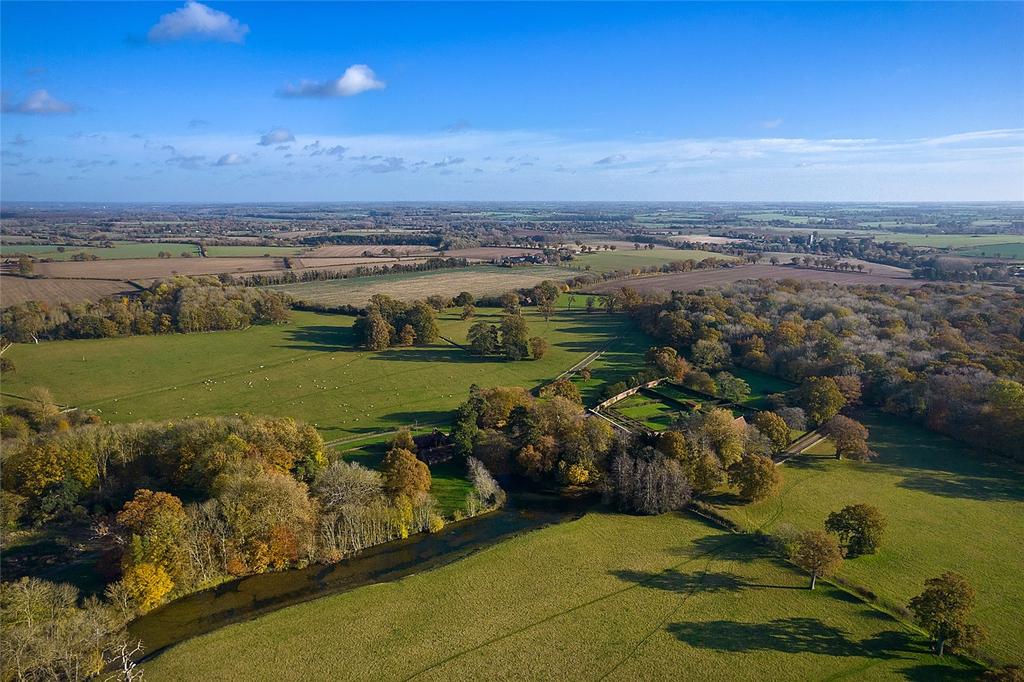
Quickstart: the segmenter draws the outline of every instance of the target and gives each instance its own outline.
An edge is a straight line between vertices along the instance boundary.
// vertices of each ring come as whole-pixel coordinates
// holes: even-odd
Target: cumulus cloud
[[[219,167],[240,165],[246,162],[246,158],[241,155],[236,153],[228,153],[219,158],[214,165]]]
[[[446,156],[440,161],[433,164],[433,167],[438,168],[442,168],[450,166],[464,163],[466,159],[462,157],[450,157]]]
[[[391,156],[387,157],[377,155],[369,157],[362,157],[366,162],[355,168],[355,172],[387,173],[405,170],[405,162],[404,158]]]
[[[287,128],[278,127],[273,129],[262,135],[258,144],[262,146],[280,145],[286,143],[295,141],[295,137]]]
[[[386,83],[378,79],[372,69],[364,64],[356,64],[347,68],[341,77],[327,81],[318,81],[304,80],[296,84],[288,84],[278,93],[283,97],[309,97],[320,98],[353,96],[371,90],[382,89],[386,88]]]
[[[185,6],[162,16],[157,24],[148,31],[149,42],[164,42],[180,40],[188,38],[241,44],[250,30],[248,26],[227,14],[209,7],[194,0],[188,0]]]
[[[5,96],[2,106],[2,112],[32,115],[42,115],[71,114],[78,110],[76,106],[50,95],[47,90],[41,89],[33,92],[23,101],[15,103],[8,102]]]

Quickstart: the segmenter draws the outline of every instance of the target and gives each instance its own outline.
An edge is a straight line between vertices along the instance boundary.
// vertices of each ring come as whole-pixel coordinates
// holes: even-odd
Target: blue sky
[[[496,200],[1024,200],[1024,3],[565,4],[211,3],[184,2],[44,3],[2,2],[3,200],[138,201]]]

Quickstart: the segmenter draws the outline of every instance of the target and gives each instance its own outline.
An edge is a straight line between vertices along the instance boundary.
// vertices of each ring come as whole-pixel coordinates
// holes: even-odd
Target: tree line
[[[105,298],[97,302],[54,304],[32,301],[8,307],[0,315],[4,338],[17,342],[29,342],[40,339],[105,338],[121,336],[200,332],[242,328],[257,323],[283,323],[289,319],[289,298],[277,292],[233,286],[213,277],[179,277],[155,283],[137,295]]]

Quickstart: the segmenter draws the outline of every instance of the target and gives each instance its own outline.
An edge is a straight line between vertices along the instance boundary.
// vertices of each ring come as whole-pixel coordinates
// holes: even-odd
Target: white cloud
[[[356,64],[347,68],[342,76],[336,79],[323,82],[304,80],[297,84],[286,85],[279,94],[285,97],[313,97],[320,98],[353,96],[371,90],[384,89],[387,84],[377,78],[373,70],[365,64]]]
[[[214,165],[222,167],[225,166],[231,166],[246,163],[246,158],[236,153],[228,153],[220,157]]]
[[[162,16],[157,24],[148,31],[149,42],[161,42],[174,41],[189,38],[242,44],[250,30],[248,25],[242,24],[236,19],[225,13],[211,8],[194,0],[187,0],[185,6]]]
[[[279,127],[271,130],[262,136],[258,144],[262,146],[280,145],[286,143],[295,141],[294,135],[286,128]]]
[[[47,90],[41,89],[33,92],[23,101],[16,103],[10,103],[4,98],[2,106],[3,112],[33,115],[71,114],[78,110],[76,106],[58,99],[49,94]]]
[[[776,128],[780,126],[784,123],[784,119],[780,118],[774,118],[776,119],[765,120],[760,123],[761,127],[767,129],[772,129]]]

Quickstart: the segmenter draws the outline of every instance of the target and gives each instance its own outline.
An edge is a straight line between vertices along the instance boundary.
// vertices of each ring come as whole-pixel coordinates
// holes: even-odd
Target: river
[[[337,563],[255,575],[237,579],[182,597],[138,618],[129,625],[129,632],[143,641],[147,659],[174,645],[229,624],[251,619],[291,605],[371,584],[391,581],[447,564],[520,533],[582,516],[594,501],[531,493],[510,494],[507,505],[496,511],[448,525],[438,534],[422,533],[372,547]]]

